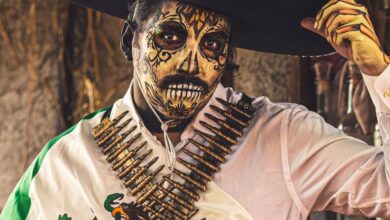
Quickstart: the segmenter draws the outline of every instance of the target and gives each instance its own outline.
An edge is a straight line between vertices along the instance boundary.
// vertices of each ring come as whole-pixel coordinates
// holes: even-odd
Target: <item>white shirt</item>
[[[227,219],[306,219],[311,211],[330,210],[350,214],[372,216],[390,217],[390,94],[390,66],[378,77],[363,76],[377,111],[377,115],[384,143],[384,147],[372,147],[354,138],[350,137],[328,124],[317,114],[300,105],[273,103],[265,97],[258,97],[252,103],[258,110],[254,118],[242,137],[238,139],[238,144],[233,146],[233,153],[227,157],[227,162],[221,166],[221,171],[215,174],[212,182],[207,183],[208,190],[202,194],[196,205],[200,210],[192,219],[222,220]],[[91,129],[100,122],[103,111],[89,116],[64,134],[48,143],[38,158],[28,170],[6,204],[1,219],[22,219],[23,215],[30,219],[55,219],[65,214],[73,219],[91,219],[95,216],[99,219],[113,219],[112,215],[103,205],[108,196],[117,193],[125,196],[115,201],[129,203],[134,200],[118,178],[92,138]],[[163,164],[167,165],[167,153],[159,142],[144,126],[135,108],[129,89],[123,99],[116,101],[111,112],[111,119],[128,110],[130,111],[124,120],[130,117],[134,119],[126,128],[137,125],[136,133],[141,131],[142,137],[138,142],[147,140],[149,149],[154,149],[150,159],[157,155],[159,159],[151,168],[152,170]],[[186,145],[189,137],[201,141],[203,140],[194,133],[193,128],[209,133],[207,129],[199,125],[201,120],[213,124],[203,113],[215,113],[209,105],[223,106],[214,99],[218,97],[234,103],[240,99],[241,94],[219,85],[211,99],[182,134],[180,143],[176,146],[177,156],[186,158],[180,148],[195,149],[190,143]],[[176,163],[176,169],[187,171],[181,164]],[[169,171],[166,165],[160,174],[167,174]]]

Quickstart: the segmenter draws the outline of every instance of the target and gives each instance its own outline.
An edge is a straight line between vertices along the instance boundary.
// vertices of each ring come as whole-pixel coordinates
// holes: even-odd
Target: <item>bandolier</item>
[[[187,174],[177,169],[172,170],[182,181],[176,181],[169,175],[163,175],[159,180],[155,177],[164,168],[164,164],[153,170],[149,169],[159,158],[148,159],[154,149],[148,149],[140,155],[139,150],[147,147],[146,140],[135,146],[134,142],[142,135],[139,133],[135,134],[128,140],[124,142],[124,139],[136,130],[136,126],[132,126],[126,131],[121,132],[132,119],[128,119],[120,124],[120,122],[128,112],[124,112],[112,120],[109,119],[110,111],[105,113],[100,124],[93,128],[92,133],[97,144],[117,175],[121,179],[131,195],[136,198],[136,207],[144,212],[137,215],[139,219],[174,219],[183,220],[190,219],[199,211],[194,203],[200,199],[200,193],[207,191],[207,183],[213,179],[213,175],[220,170],[221,164],[226,163],[226,156],[233,153],[231,147],[238,143],[237,139],[243,136],[244,130],[248,126],[256,111],[252,104],[252,99],[243,94],[241,99],[236,105],[219,98],[215,98],[227,109],[222,109],[214,105],[209,106],[215,111],[217,117],[205,112],[205,116],[220,126],[216,128],[204,121],[200,121],[201,125],[208,129],[211,133],[205,133],[195,128],[195,133],[205,141],[201,143],[193,138],[188,139],[201,153],[196,153],[185,148],[181,150],[194,161],[189,162],[181,158],[175,159],[191,171]]]

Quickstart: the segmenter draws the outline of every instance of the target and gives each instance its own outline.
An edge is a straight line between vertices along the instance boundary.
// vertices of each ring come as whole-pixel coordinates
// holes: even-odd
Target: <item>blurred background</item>
[[[122,55],[119,45],[120,31],[123,22],[118,19],[69,4],[68,1],[50,0],[0,0],[0,122],[0,211],[14,186],[31,162],[49,140],[75,123],[84,115],[111,104],[117,99],[122,97],[127,89],[132,78],[132,65]],[[381,145],[381,140],[377,127],[373,106],[355,65],[334,54],[321,57],[299,57],[256,52],[239,49],[237,61],[241,68],[236,76],[223,79],[224,84],[253,96],[268,96],[273,102],[292,102],[304,105],[309,109],[320,113],[328,122],[350,134],[372,144]],[[368,0],[367,3],[379,37],[389,53],[390,49],[390,24],[389,20],[390,0]],[[356,217],[343,216],[332,213],[316,213],[310,219],[330,220],[343,219],[364,219]]]

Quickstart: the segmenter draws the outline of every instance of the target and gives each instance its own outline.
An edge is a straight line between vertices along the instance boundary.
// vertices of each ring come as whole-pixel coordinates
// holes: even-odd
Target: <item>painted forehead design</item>
[[[173,4],[169,4],[167,8],[163,9],[162,17],[164,21],[173,20],[178,20],[182,21],[187,28],[193,28],[196,37],[198,37],[201,32],[205,30],[207,31],[212,30],[218,30],[228,32],[229,30],[226,18],[214,12],[204,9],[183,3],[175,3]]]

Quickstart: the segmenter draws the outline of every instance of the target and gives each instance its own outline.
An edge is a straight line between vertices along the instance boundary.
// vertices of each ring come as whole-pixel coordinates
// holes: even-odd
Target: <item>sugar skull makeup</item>
[[[165,1],[162,5],[161,11],[150,18],[134,41],[133,46],[134,68],[146,98],[155,109],[166,118],[173,119],[181,119],[190,117],[198,111],[208,102],[221,78],[225,68],[227,60],[229,30],[230,26],[227,18],[218,14],[176,1]]]

